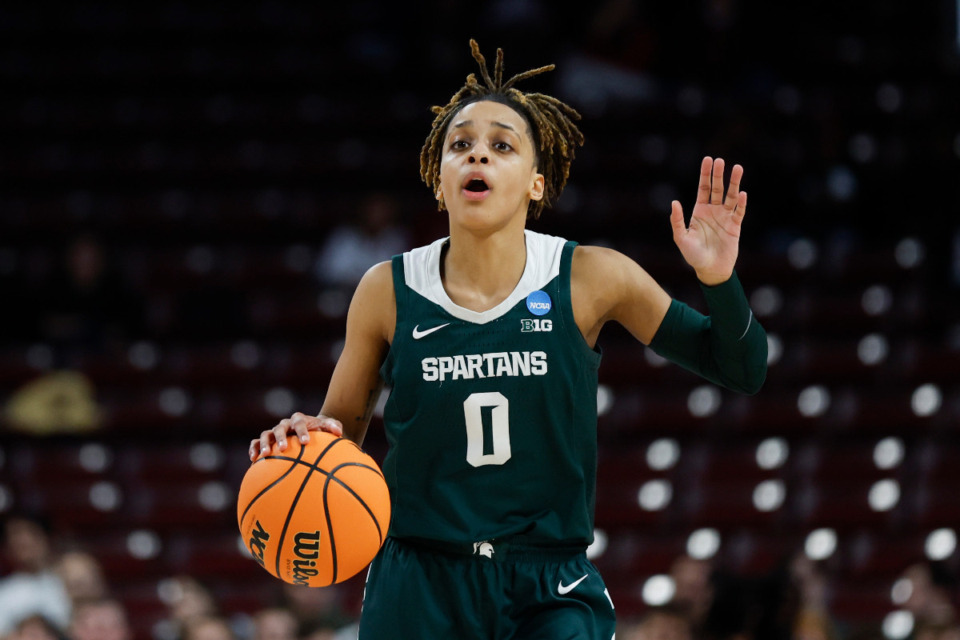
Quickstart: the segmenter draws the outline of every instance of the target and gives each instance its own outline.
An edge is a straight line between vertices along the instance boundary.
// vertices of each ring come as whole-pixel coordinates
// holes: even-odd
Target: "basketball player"
[[[348,312],[345,343],[319,417],[296,413],[250,443],[252,460],[293,435],[306,439],[308,430],[326,430],[361,443],[383,383],[392,388],[383,416],[390,448],[382,465],[392,495],[393,515],[388,539],[369,571],[360,629],[360,639],[612,639],[615,626],[614,607],[601,578],[584,553],[592,539],[596,462],[598,335],[606,322],[618,322],[658,353],[716,383],[748,394],[758,391],[766,374],[766,335],[751,313],[734,269],[747,197],[739,188],[743,169],[735,165],[724,195],[724,160],[703,159],[696,203],[688,226],[679,203],[674,202],[671,217],[676,245],[698,276],[711,311],[709,318],[674,300],[635,262],[612,249],[588,246],[525,230],[526,221],[556,201],[566,181],[575,148],[583,143],[575,110],[551,96],[519,92],[513,84],[554,67],[538,68],[504,81],[501,50],[492,78],[475,42],[470,42],[483,82],[472,75],[446,106],[433,108],[436,117],[421,154],[421,175],[449,217],[450,236],[372,267],[359,284]]]

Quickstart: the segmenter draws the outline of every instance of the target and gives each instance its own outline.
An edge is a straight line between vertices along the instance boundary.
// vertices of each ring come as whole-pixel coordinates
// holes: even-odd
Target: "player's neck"
[[[522,232],[496,233],[484,237],[467,232],[458,233],[451,228],[451,237],[441,260],[441,275],[445,290],[453,302],[465,308],[480,312],[493,308],[507,297],[516,287],[524,271],[526,263],[526,250],[525,237]]]

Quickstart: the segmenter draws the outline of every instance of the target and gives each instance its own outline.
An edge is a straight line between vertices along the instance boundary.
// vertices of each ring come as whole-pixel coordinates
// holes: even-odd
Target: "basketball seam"
[[[268,456],[260,460],[273,459],[286,459],[294,462],[296,464],[291,464],[288,470],[260,491],[248,504],[240,518],[240,527],[242,528],[242,524],[247,514],[257,500],[279,483],[296,468],[298,462],[299,463],[304,451],[302,446],[296,458],[287,458],[279,456]]]
[[[347,484],[338,478],[334,477],[336,472],[340,469],[346,467],[357,467],[376,472],[376,470],[368,465],[361,463],[350,462],[341,464],[329,471],[327,479],[325,483],[324,494],[326,497],[326,488],[330,481],[334,480],[353,496],[367,512],[373,521],[378,531],[378,535],[381,545],[383,542],[383,533],[378,519],[366,501]]]
[[[336,541],[333,529],[332,520],[329,512],[328,491],[331,481],[335,481],[353,496],[367,512],[373,521],[378,531],[381,546],[383,539],[382,531],[377,518],[363,499],[348,485],[342,480],[334,476],[339,469],[346,467],[358,467],[373,470],[370,466],[362,463],[350,462],[341,464],[326,472],[326,478],[324,482],[323,494],[324,512],[326,521],[332,560],[332,582],[336,584],[338,573],[338,557],[336,549]]]
[[[302,465],[325,474],[329,474],[326,470],[317,468],[315,463],[306,462],[302,460],[288,457],[278,456],[273,456],[263,459],[273,459],[288,460],[293,462],[297,465]],[[353,462],[348,464],[350,464],[362,467],[374,472],[382,478],[386,479],[383,474],[377,467],[366,464],[366,463]]]
[[[323,494],[324,514],[326,522],[332,561],[332,583],[336,583],[338,572],[338,561],[335,538],[333,531],[332,520],[329,513],[328,494],[328,489],[331,477],[331,473],[327,473],[323,489]]]
[[[276,575],[280,577],[280,570],[281,552],[290,521],[294,511],[313,471],[318,470],[317,466],[324,456],[339,442],[344,441],[341,437],[332,441],[317,457],[306,473],[304,478],[290,506],[277,544],[276,565]],[[296,466],[293,463],[291,467]]]

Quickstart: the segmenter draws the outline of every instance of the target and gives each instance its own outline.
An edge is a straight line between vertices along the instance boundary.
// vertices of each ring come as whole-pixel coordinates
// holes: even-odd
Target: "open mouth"
[[[476,173],[467,176],[462,186],[462,194],[467,200],[476,201],[482,201],[486,199],[490,193],[490,187],[481,174]]]
[[[490,189],[487,184],[484,180],[477,178],[468,181],[464,187],[465,190],[470,192],[477,193],[481,193]]]

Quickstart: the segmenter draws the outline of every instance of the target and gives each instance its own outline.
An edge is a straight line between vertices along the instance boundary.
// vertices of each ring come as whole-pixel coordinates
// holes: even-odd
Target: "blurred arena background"
[[[526,87],[558,95],[581,111],[586,140],[559,205],[530,228],[588,243],[608,244],[634,257],[675,296],[703,309],[695,278],[671,242],[669,201],[693,202],[700,157],[713,154],[743,164],[750,199],[738,271],[771,342],[768,382],[755,398],[727,394],[662,361],[615,329],[602,335],[596,561],[625,624],[655,608],[685,602],[727,611],[714,637],[797,638],[805,605],[831,622],[835,638],[916,637],[934,600],[951,611],[945,627],[956,626],[960,473],[960,57],[956,6],[947,1],[798,3],[727,0],[667,3],[616,0],[567,6],[539,0],[313,3],[266,1],[235,6],[178,2],[5,3],[0,9],[0,281],[4,313],[0,341],[0,513],[44,513],[53,552],[84,551],[99,563],[108,591],[124,606],[137,640],[181,639],[175,608],[195,579],[236,638],[255,637],[253,615],[275,604],[294,609],[296,599],[249,558],[238,539],[234,502],[251,437],[293,411],[317,412],[341,342],[345,309],[357,277],[372,263],[445,234],[445,220],[419,179],[418,155],[432,115],[475,69],[466,40],[474,36],[489,59],[502,46],[508,74],[553,62],[559,67]],[[359,610],[362,577],[343,585],[333,606],[345,625]],[[378,416],[364,445],[379,461],[386,446]],[[0,575],[18,568],[10,550],[0,558]]]

